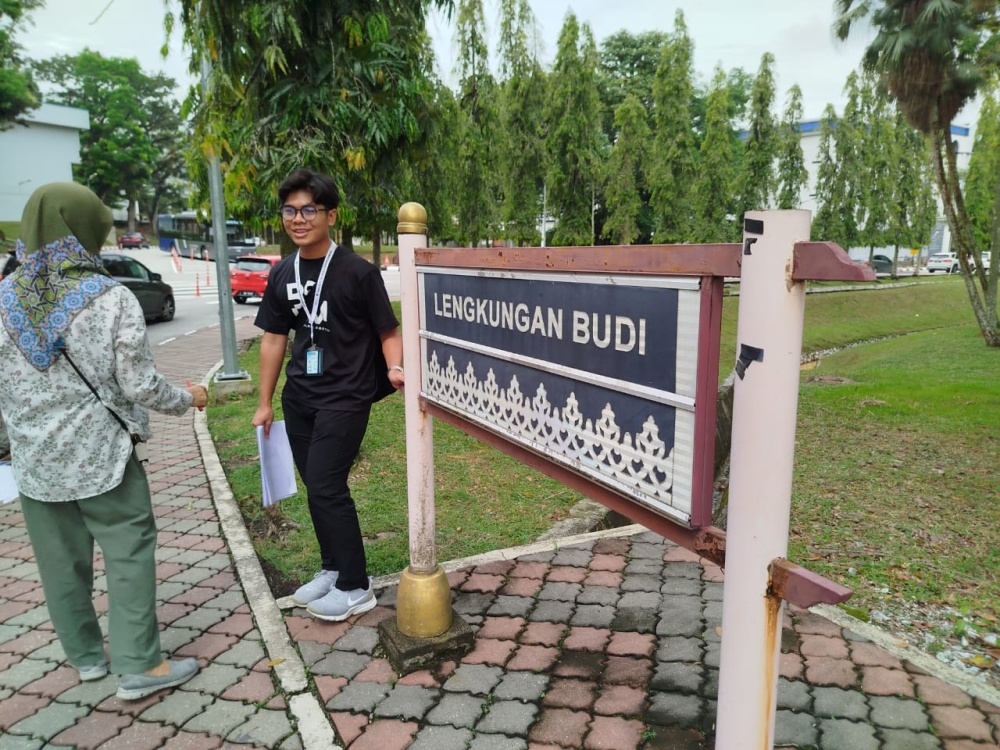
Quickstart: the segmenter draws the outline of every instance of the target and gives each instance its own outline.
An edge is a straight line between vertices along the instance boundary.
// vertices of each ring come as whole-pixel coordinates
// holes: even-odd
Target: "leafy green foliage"
[[[990,250],[996,217],[996,194],[1000,177],[1000,97],[996,88],[984,93],[968,170],[964,184],[967,209],[973,232],[975,246],[980,252]]]
[[[593,213],[596,183],[599,175],[600,110],[596,87],[597,67],[597,54],[589,27],[585,24],[581,27],[574,14],[569,12],[560,33],[555,64],[549,78],[549,91],[546,109],[548,166],[548,196],[550,213],[558,220],[552,242],[557,245],[585,245],[594,243]]]
[[[539,198],[543,188],[545,169],[545,158],[543,134],[546,78],[538,59],[538,43],[537,24],[528,0],[501,0],[499,66],[502,79],[499,106],[500,130],[494,135],[498,153],[498,170],[502,193],[501,222],[504,235],[520,244],[534,244],[538,242],[536,219],[539,213]]]
[[[775,60],[772,54],[766,52],[762,57],[759,69],[751,90],[750,121],[745,142],[743,161],[738,184],[738,199],[736,218],[741,222],[746,211],[771,208],[776,181],[774,167],[778,151],[778,132],[773,110],[775,91],[773,68]]]
[[[190,102],[195,111],[196,135],[203,154],[212,153],[220,157],[226,180],[227,202],[235,216],[246,219],[276,215],[276,187],[290,170],[304,165],[333,174],[340,186],[343,198],[340,220],[348,230],[375,231],[390,221],[400,200],[400,163],[409,150],[427,142],[420,137],[419,124],[428,122],[425,106],[434,99],[427,75],[431,59],[424,27],[425,12],[433,0],[399,3],[390,0],[305,4],[290,0],[182,0],[180,15],[196,68],[203,55],[210,56],[213,69],[207,98]],[[451,8],[450,0],[435,0],[438,7]]]
[[[691,105],[693,94],[693,44],[688,34],[682,10],[675,13],[674,31],[662,46],[660,58],[653,83],[654,121],[652,160],[649,176],[651,193],[650,203],[656,220],[655,241],[662,243],[691,242],[694,219],[691,189],[695,181],[695,144],[692,123]]]
[[[608,210],[608,216],[603,228],[604,236],[619,244],[631,244],[640,234],[639,217],[642,206],[641,192],[645,189],[646,178],[645,173],[648,156],[649,129],[646,123],[646,110],[638,98],[630,94],[615,112],[617,137],[606,167],[606,177],[605,192]]]
[[[788,102],[778,130],[778,147],[777,178],[778,186],[777,209],[792,209],[799,207],[801,192],[808,182],[808,171],[805,165],[799,126],[803,119],[802,96],[801,88],[796,84],[788,91]]]
[[[30,12],[45,5],[43,0],[0,0],[0,130],[4,129],[11,121],[40,104],[41,98],[30,72],[24,69],[20,46],[15,39],[16,35],[30,19]]]
[[[694,187],[695,215],[694,240],[698,242],[725,242],[735,240],[738,227],[729,217],[732,194],[731,186],[733,175],[731,130],[729,115],[729,91],[724,71],[717,66],[707,102],[705,138],[702,142],[697,180]]]
[[[33,69],[38,78],[54,85],[52,99],[61,104],[86,109],[90,115],[90,129],[81,133],[81,163],[74,166],[74,178],[89,187],[108,204],[128,199],[132,210],[135,201],[151,197],[145,205],[155,213],[160,199],[170,188],[171,181],[180,179],[184,176],[183,162],[180,156],[185,137],[179,104],[171,97],[176,84],[174,80],[162,74],[147,75],[135,59],[107,58],[97,52],[87,49],[75,56],[62,56],[36,63]],[[130,212],[130,225],[134,229],[134,215]]]

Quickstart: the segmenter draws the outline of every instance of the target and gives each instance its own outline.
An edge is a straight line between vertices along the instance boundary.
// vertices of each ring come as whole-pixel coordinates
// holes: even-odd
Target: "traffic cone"
[[[200,291],[199,278],[197,274],[196,275],[195,282],[196,280],[195,289],[195,298],[200,297]]]

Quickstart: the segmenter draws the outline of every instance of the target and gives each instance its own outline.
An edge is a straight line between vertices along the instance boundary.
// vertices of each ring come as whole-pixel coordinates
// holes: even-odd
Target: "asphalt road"
[[[134,258],[156,273],[173,288],[176,306],[175,319],[169,322],[149,322],[147,328],[150,344],[155,347],[203,328],[220,325],[221,319],[221,304],[229,304],[232,308],[235,319],[256,315],[257,305],[253,303],[242,305],[234,303],[228,296],[220,303],[216,263],[181,258],[177,264],[170,255],[154,247],[147,249],[131,249],[119,251]],[[398,300],[400,293],[398,268],[393,267],[381,273],[391,300]]]

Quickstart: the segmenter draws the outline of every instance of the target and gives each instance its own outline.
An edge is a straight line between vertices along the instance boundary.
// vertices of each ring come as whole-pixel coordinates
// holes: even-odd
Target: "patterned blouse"
[[[145,440],[150,437],[148,409],[180,416],[192,405],[192,396],[185,390],[171,385],[156,371],[139,302],[128,288],[118,285],[97,298],[75,318],[63,337],[69,355],[101,396],[100,402],[63,356],[44,372],[29,364],[4,327],[0,325],[0,455],[11,452],[13,472],[21,494],[40,501],[74,501],[100,494],[119,486],[133,450],[131,438],[104,405],[113,408],[135,434]]]

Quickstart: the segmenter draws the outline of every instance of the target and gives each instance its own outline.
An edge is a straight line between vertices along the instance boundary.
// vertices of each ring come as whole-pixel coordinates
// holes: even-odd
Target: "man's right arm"
[[[288,335],[264,332],[260,346],[259,397],[259,405],[253,419],[253,426],[263,426],[265,437],[269,437],[269,430],[274,418],[272,401],[283,361],[287,345]]]

